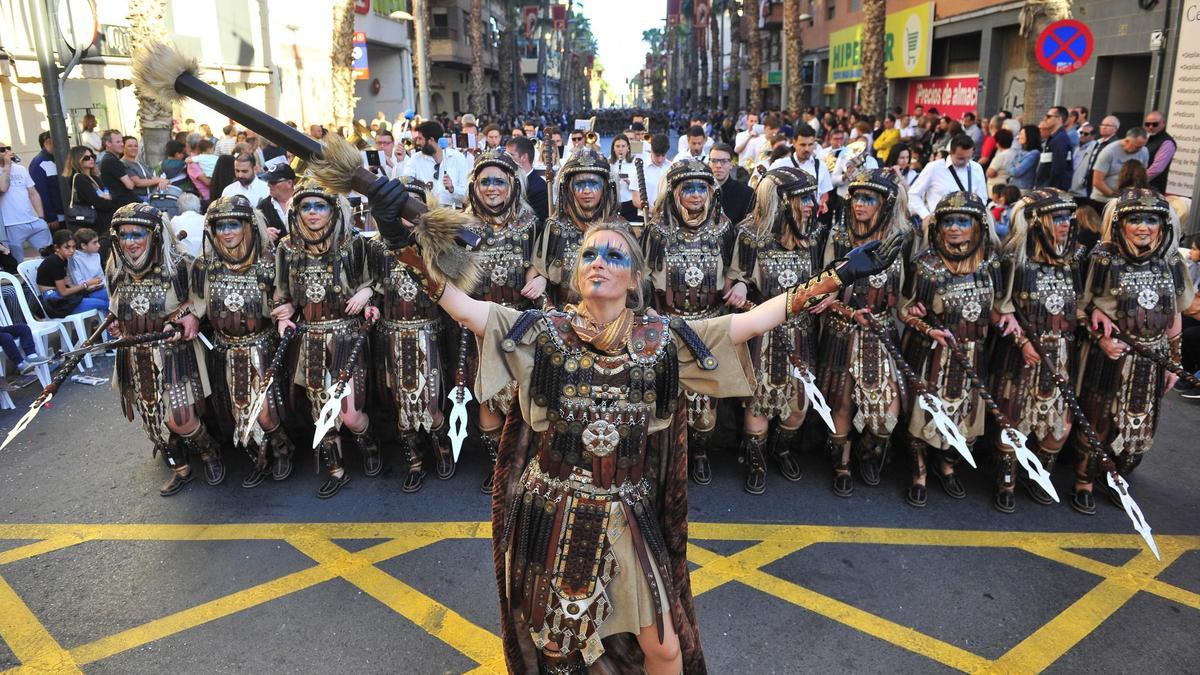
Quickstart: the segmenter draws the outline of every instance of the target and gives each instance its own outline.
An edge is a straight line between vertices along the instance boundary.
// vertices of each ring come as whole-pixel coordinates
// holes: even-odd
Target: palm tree
[[[155,98],[147,95],[139,88],[134,88],[138,106],[138,121],[145,150],[147,164],[156,165],[164,159],[165,146],[170,137],[172,118],[171,108],[162,104]],[[135,51],[142,46],[165,38],[164,24],[165,0],[130,0],[128,6],[128,19],[130,30],[131,49]]]
[[[333,121],[335,128],[351,129],[355,102],[352,64],[353,60],[354,0],[335,0],[333,4],[331,56],[331,65]]]
[[[477,115],[488,112],[485,87],[484,54],[484,20],[483,16],[484,0],[471,0],[470,21],[469,25],[471,49],[471,64],[469,84],[469,106],[472,112]]]
[[[537,28],[538,32],[537,38],[538,42],[537,87],[536,107],[539,113],[545,111],[546,89],[546,79],[548,60],[548,42],[545,37],[549,20],[549,0],[543,0],[541,4],[543,9]]]
[[[649,46],[650,66],[649,71],[653,79],[651,83],[651,99],[652,105],[659,106],[663,104],[664,96],[663,79],[661,69],[661,57],[663,53],[664,34],[663,29],[653,28],[643,31],[641,40]]]
[[[515,8],[508,0],[504,0],[504,27],[501,31],[498,60],[499,82],[499,99],[498,106],[500,111],[505,114],[515,111],[513,104],[514,78],[516,77],[514,68],[517,61],[514,57],[516,49],[516,27],[519,23],[514,12]]]
[[[750,54],[749,72],[750,76],[750,110],[757,114],[763,110],[762,87],[763,65],[761,37],[758,24],[758,4],[754,2],[748,2],[743,15],[743,25],[748,36],[748,47]]]
[[[740,73],[743,69],[742,58],[742,50],[745,22],[737,18],[737,10],[740,5],[739,0],[730,0],[726,3],[725,10],[729,18],[731,52],[728,71],[726,76],[730,92],[727,103],[727,111],[730,116],[735,115],[742,104],[741,99]]]
[[[802,68],[801,15],[801,0],[784,0],[783,19],[783,37],[787,68],[783,76],[787,78],[788,97],[783,105],[786,110],[796,113],[802,108],[803,93]]]
[[[1050,23],[1071,17],[1071,0],[1038,0],[1034,2],[1027,0],[1019,15],[1020,35],[1025,38],[1026,50],[1026,62],[1030,65],[1027,70],[1024,105],[1026,120],[1033,114],[1035,119],[1054,102],[1053,98],[1056,76],[1032,65],[1037,63],[1036,45],[1038,36]]]
[[[725,0],[716,0],[710,9],[709,19],[710,67],[710,96],[709,107],[714,108],[720,107],[721,87],[721,51],[722,41],[718,16],[725,11]]]
[[[878,119],[885,113],[887,84],[884,59],[886,0],[862,0],[863,22],[861,47],[862,75],[860,86],[862,110]]]

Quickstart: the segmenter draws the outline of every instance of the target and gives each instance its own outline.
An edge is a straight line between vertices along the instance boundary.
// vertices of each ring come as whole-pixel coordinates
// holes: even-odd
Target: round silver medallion
[[[316,303],[320,302],[324,299],[326,292],[326,288],[318,283],[311,283],[306,286],[305,293],[306,299],[311,303]]]
[[[231,312],[240,312],[245,304],[245,299],[240,292],[234,291],[224,297],[223,302],[224,306]]]
[[[695,288],[699,286],[704,279],[704,273],[699,267],[692,265],[684,272],[684,280],[688,287]]]
[[[604,457],[612,453],[619,442],[619,435],[617,427],[613,424],[605,420],[595,420],[586,427],[581,435],[584,447],[596,457]]]
[[[505,285],[508,280],[508,270],[504,269],[500,264],[495,265],[490,272],[490,277],[493,284],[500,285]]]
[[[406,273],[398,284],[397,291],[400,297],[407,302],[412,302],[418,295],[419,289],[416,283]]]
[[[146,315],[150,308],[150,300],[148,296],[140,294],[131,298],[129,305],[132,310],[136,315],[141,316]]]
[[[887,270],[870,276],[868,278],[869,283],[872,288],[882,288],[887,283],[888,277]]]
[[[789,288],[796,285],[799,281],[799,277],[795,270],[787,269],[779,273],[777,280],[780,286],[784,288]]]
[[[1159,295],[1153,288],[1143,288],[1138,294],[1137,299],[1138,305],[1144,309],[1149,310],[1153,309],[1159,304]]]
[[[1065,307],[1065,297],[1059,293],[1051,293],[1044,298],[1043,305],[1048,312],[1053,315],[1060,315]]]
[[[979,302],[975,300],[971,300],[963,306],[961,314],[962,316],[967,322],[972,323],[977,322],[982,313],[982,307]]]

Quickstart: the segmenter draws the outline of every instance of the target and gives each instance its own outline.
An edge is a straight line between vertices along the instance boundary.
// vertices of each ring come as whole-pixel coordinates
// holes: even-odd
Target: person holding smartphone
[[[632,193],[636,185],[636,170],[629,141],[623,136],[616,136],[612,142],[609,162],[611,167],[613,178],[616,181],[619,205],[618,213],[629,222],[642,222],[642,218],[633,204]]]
[[[25,258],[23,248],[26,240],[38,249],[51,245],[51,233],[43,217],[43,206],[35,184],[27,169],[20,164],[9,143],[0,142],[0,223],[3,223],[4,239],[8,245],[14,258],[19,262]]]
[[[444,137],[444,128],[439,122],[427,121],[418,125],[412,133],[415,152],[402,170],[402,176],[409,176],[433,186],[432,190],[441,205],[459,208],[463,207],[467,194],[467,177],[470,167],[463,154],[449,147],[449,139]]]

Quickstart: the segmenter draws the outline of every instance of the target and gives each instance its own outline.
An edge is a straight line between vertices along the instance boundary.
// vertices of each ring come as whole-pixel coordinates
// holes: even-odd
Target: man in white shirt
[[[699,126],[701,130],[701,134],[707,138],[702,148],[701,156],[706,157],[714,142],[712,138],[707,137],[704,131],[705,127],[703,119],[699,117],[695,117],[690,120],[687,132],[679,137],[677,144],[676,158],[684,154],[689,152],[689,136],[693,127]]]
[[[221,197],[228,197],[239,194],[247,197],[251,204],[257,204],[263,199],[269,197],[269,188],[265,181],[258,178],[255,172],[255,159],[253,155],[243,153],[235,158],[234,165],[235,181],[224,188]]]
[[[922,171],[909,189],[909,201],[910,213],[923,219],[929,216],[934,206],[947,194],[958,191],[974,192],[986,203],[989,198],[986,185],[986,179],[982,168],[978,162],[973,161],[974,141],[963,133],[952,138],[949,148],[949,156],[944,159],[929,162]]]
[[[713,143],[712,139],[707,137],[702,126],[697,125],[693,125],[681,139],[686,139],[687,143],[683,152],[677,153],[672,163],[678,162],[690,158],[703,163],[707,164],[707,157]]]
[[[0,221],[3,225],[4,240],[17,262],[24,260],[24,245],[27,240],[36,250],[52,244],[52,236],[43,216],[43,206],[35,185],[27,169],[14,161],[14,156],[10,144],[0,141]]]
[[[745,115],[745,130],[738,132],[735,138],[734,147],[734,151],[739,157],[743,157],[748,152],[752,153],[755,151],[748,146],[752,145],[751,141],[756,141],[762,136],[753,129],[759,124],[759,115],[752,113]]]
[[[662,134],[655,134],[652,138],[650,144],[650,160],[644,163],[643,172],[646,182],[645,189],[650,208],[652,208],[657,199],[661,180],[670,165],[666,157],[669,147],[669,142],[666,136]],[[635,208],[642,209],[643,205],[638,191],[633,191],[632,200]]]
[[[825,211],[828,193],[833,189],[831,176],[816,153],[817,147],[815,131],[808,124],[800,124],[797,128],[797,136],[793,145],[792,153],[778,159],[769,166],[767,170],[783,167],[792,167],[801,169],[816,179],[818,185],[817,192],[821,212]]]
[[[427,184],[443,206],[461,208],[467,198],[467,177],[470,168],[466,159],[462,154],[450,148],[441,148],[439,141],[445,131],[439,122],[427,121],[419,125],[412,133],[415,152],[404,168],[402,175],[412,177]]]

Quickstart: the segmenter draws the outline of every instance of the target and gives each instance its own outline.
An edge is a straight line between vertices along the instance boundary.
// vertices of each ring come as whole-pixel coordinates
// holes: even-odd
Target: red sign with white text
[[[908,100],[907,111],[912,112],[917,105],[921,105],[927,113],[930,108],[937,108],[939,114],[959,119],[964,112],[976,112],[978,93],[978,74],[970,76],[910,79],[908,86]]]

